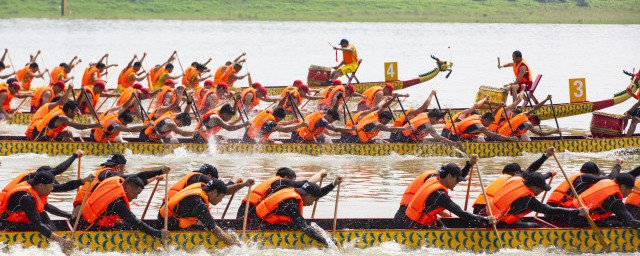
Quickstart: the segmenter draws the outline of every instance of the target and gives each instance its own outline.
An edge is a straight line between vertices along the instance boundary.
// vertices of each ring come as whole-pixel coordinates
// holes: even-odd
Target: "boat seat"
[[[529,90],[525,90],[525,99],[522,105],[523,107],[532,106],[533,108],[533,104],[537,104],[540,102],[535,98],[534,93],[542,77],[542,74],[538,74],[534,80],[530,89]]]
[[[358,66],[354,72],[346,75],[348,79],[347,83],[347,86],[351,84],[352,80],[355,79],[356,83],[360,83],[357,77],[356,78],[356,74],[358,70],[363,59],[359,59],[358,62]]]

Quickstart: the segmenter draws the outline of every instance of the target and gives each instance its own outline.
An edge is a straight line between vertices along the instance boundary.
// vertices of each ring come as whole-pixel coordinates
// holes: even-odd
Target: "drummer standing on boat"
[[[514,101],[516,100],[518,93],[524,89],[528,91],[531,89],[532,83],[531,72],[527,62],[523,59],[521,51],[517,50],[512,53],[512,58],[513,62],[502,65],[498,64],[498,69],[509,67],[513,67],[513,71],[516,78],[514,82],[504,85],[505,88],[508,89],[512,96]]]
[[[358,68],[358,60],[359,60],[357,51],[356,47],[352,44],[351,45],[347,39],[342,39],[340,42],[340,47],[333,47],[334,50],[338,51],[342,51],[343,59],[337,66],[333,67],[334,71],[330,74],[330,80],[328,81],[329,85],[333,82],[332,81],[342,76],[347,74],[356,72]]]

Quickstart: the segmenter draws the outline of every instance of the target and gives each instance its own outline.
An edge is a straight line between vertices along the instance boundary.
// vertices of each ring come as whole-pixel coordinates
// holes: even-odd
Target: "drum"
[[[493,105],[497,106],[497,105],[506,103],[508,93],[506,89],[487,86],[480,86],[479,90],[476,96],[475,102],[477,102],[483,98],[487,96],[489,97],[487,102],[489,102]]]
[[[591,121],[590,128],[591,133],[594,138],[602,138],[621,137],[627,124],[627,120],[624,115],[611,114],[602,112],[593,112]]]
[[[311,65],[309,68],[307,80],[307,84],[310,86],[319,86],[324,82],[330,81],[329,80],[331,71],[331,67],[325,67],[321,66]]]

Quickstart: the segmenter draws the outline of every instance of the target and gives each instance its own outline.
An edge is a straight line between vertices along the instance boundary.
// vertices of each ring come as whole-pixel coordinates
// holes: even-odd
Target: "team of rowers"
[[[0,223],[5,231],[37,231],[51,240],[60,242],[64,247],[72,247],[73,241],[58,235],[48,213],[72,220],[78,219],[77,230],[92,231],[125,230],[139,230],[156,238],[166,239],[170,230],[207,230],[228,245],[238,244],[236,240],[223,231],[210,212],[210,204],[217,205],[225,195],[232,195],[244,187],[252,186],[255,181],[251,179],[226,183],[220,180],[217,168],[207,164],[181,177],[168,191],[167,198],[158,211],[158,220],[167,218],[167,229],[152,226],[140,220],[130,209],[130,202],[136,199],[146,184],[162,180],[171,170],[166,166],[136,173],[126,173],[126,160],[123,155],[113,154],[91,174],[84,178],[63,183],[57,182],[56,176],[62,174],[83,152],[79,150],[57,167],[41,166],[36,170],[21,173],[7,184],[0,194]],[[543,213],[553,225],[565,227],[584,227],[588,225],[584,217],[589,215],[599,226],[640,228],[640,181],[634,181],[640,173],[640,166],[628,172],[621,172],[623,161],[618,159],[611,172],[606,175],[594,162],[586,162],[577,173],[568,178],[586,206],[581,207],[568,182],[563,182],[553,191],[545,204],[536,198],[540,193],[552,190],[547,181],[556,172],[543,174],[537,172],[547,159],[555,154],[554,148],[549,148],[541,157],[524,170],[516,163],[507,164],[502,171],[503,175],[491,183],[486,190],[486,197],[480,194],[473,204],[473,213],[466,212],[451,199],[448,192],[464,180],[479,159],[473,154],[461,169],[456,163],[445,164],[437,170],[421,173],[409,184],[402,197],[394,221],[397,228],[407,229],[442,228],[441,217],[450,217],[446,210],[467,221],[469,228],[486,227],[493,224],[503,228],[532,228],[540,226],[537,222],[525,222],[522,218],[532,212]],[[329,193],[344,180],[339,176],[329,185],[321,187],[316,184],[328,174],[324,170],[305,180],[298,180],[295,172],[289,168],[279,168],[274,176],[257,185],[242,201],[237,214],[238,219],[246,219],[249,230],[299,230],[326,246],[329,242],[318,231],[310,226],[303,216],[303,209]],[[67,213],[47,202],[49,194],[70,191],[78,189],[73,205],[73,213]]]
[[[150,142],[178,142],[177,135],[194,138],[195,142],[206,142],[211,139],[226,140],[217,133],[222,130],[232,131],[244,128],[243,143],[268,143],[273,132],[290,133],[292,142],[331,142],[331,136],[338,136],[341,143],[392,142],[421,142],[429,136],[440,142],[454,144],[464,141],[502,140],[507,141],[528,140],[527,131],[543,137],[561,130],[542,131],[539,126],[540,118],[534,113],[551,98],[549,97],[525,113],[517,106],[525,97],[523,89],[515,94],[513,104],[495,106],[490,113],[479,115],[476,109],[486,104],[485,98],[469,108],[445,119],[448,110],[429,108],[432,98],[437,97],[434,90],[420,107],[404,110],[399,99],[408,95],[394,93],[394,88],[389,84],[371,87],[361,94],[356,92],[353,85],[336,80],[323,90],[312,90],[300,80],[285,88],[279,97],[268,96],[266,88],[259,83],[250,81],[251,86],[238,93],[229,92],[236,81],[251,76],[238,74],[246,60],[243,54],[219,67],[212,75],[206,66],[211,60],[202,63],[194,62],[177,76],[172,75],[177,54],[173,53],[164,63],[156,65],[147,72],[143,67],[144,55],[140,59],[135,55],[119,74],[118,81],[119,92],[106,92],[105,87],[109,69],[117,64],[107,65],[108,53],[86,68],[83,75],[81,92],[76,95],[68,73],[82,61],[74,57],[69,63],[62,63],[50,72],[50,84],[32,92],[25,92],[34,78],[43,77],[48,70],[40,71],[36,62],[39,52],[6,83],[0,84],[0,101],[3,107],[1,114],[9,118],[11,98],[32,97],[31,109],[34,114],[25,132],[27,139],[38,141],[67,141],[73,139],[73,134],[66,128],[91,129],[90,140],[98,142],[123,142],[120,132],[138,132],[140,139]],[[343,51],[343,63],[336,67],[333,77],[355,72],[357,68],[357,51],[347,40],[343,40],[340,47],[333,48]],[[100,97],[117,97],[113,106],[98,116],[96,110]],[[78,113],[93,114],[99,122],[87,124],[75,122],[74,118]],[[301,112],[304,100],[318,102],[316,110],[306,114]],[[393,115],[391,104],[399,103],[403,114],[397,118]],[[148,113],[141,104],[141,100],[150,99],[154,109]],[[353,98],[359,100],[355,112],[351,112],[346,102]],[[261,101],[270,102],[273,106],[261,111],[256,108]],[[135,114],[145,121],[139,125],[131,125]],[[194,130],[184,129],[191,124],[193,114],[197,121]],[[382,131],[391,133],[390,139],[379,139]],[[443,123],[444,127],[439,134],[432,125]],[[150,88],[143,88],[139,82],[146,79]],[[294,121],[284,121],[288,114],[296,117]],[[343,127],[333,123],[342,119],[346,122]],[[176,80],[181,77],[182,86],[177,86]],[[525,85],[530,79],[530,75],[523,79]],[[514,72],[524,67],[520,64]]]

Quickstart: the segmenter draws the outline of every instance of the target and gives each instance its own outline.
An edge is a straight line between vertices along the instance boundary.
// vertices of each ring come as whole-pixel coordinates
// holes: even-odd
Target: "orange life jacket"
[[[626,197],[625,204],[627,204],[632,205],[640,207],[640,191],[635,189],[633,189],[627,198]],[[635,186],[640,186],[640,180],[637,180],[635,184]]]
[[[89,189],[90,193],[100,184],[99,176],[104,172],[106,171],[110,171],[117,172],[116,170],[110,167],[106,167],[104,166],[93,172],[95,177],[91,184],[91,187],[88,186],[88,183],[84,183],[78,190],[74,199],[72,203],[74,207],[79,206],[82,202],[87,189]]]
[[[93,74],[96,74],[96,77],[99,79],[101,76],[100,70],[95,66],[90,66],[86,68],[83,74],[82,83],[83,88],[85,86],[94,85],[95,81],[94,77],[93,79]]]
[[[216,85],[224,80],[222,78],[228,66],[226,65],[220,65],[216,71],[215,71],[213,83]],[[223,81],[226,83],[226,80]]]
[[[509,214],[512,203],[518,199],[527,196],[535,196],[534,192],[524,184],[524,179],[520,177],[516,177],[508,180],[502,188],[497,192],[488,205],[491,209],[494,216],[499,221],[501,221],[507,224],[513,224],[531,212],[529,209],[517,214]]]
[[[65,70],[64,67],[59,66],[55,66],[50,73],[50,84],[52,85],[61,80],[62,79],[66,80],[68,79],[68,75]]]
[[[450,121],[452,120],[446,120],[445,123],[444,127],[443,125],[443,130],[447,130],[450,131],[452,134],[456,131],[453,131],[453,123]],[[457,113],[451,117],[453,121],[453,122],[457,124],[460,121],[458,120],[461,113],[462,112],[459,112]],[[457,125],[456,126],[457,128]]]
[[[342,51],[343,57],[343,64],[345,65],[358,62],[358,57],[356,47],[352,44],[349,45],[353,48],[353,52],[346,51]]]
[[[54,128],[50,128],[50,123],[59,117],[66,116],[62,108],[54,108],[40,120],[36,121],[35,126],[36,130],[40,133],[45,132],[45,128],[47,132],[43,135],[49,138],[55,138],[68,126],[65,124],[61,124]]]
[[[219,112],[220,110],[219,108],[215,108],[210,110],[203,115],[201,121],[196,124],[195,130],[197,130],[201,128],[205,123],[209,122],[209,120],[212,115],[216,115],[219,116]],[[222,128],[221,126],[216,126],[210,129],[207,126],[207,130],[203,132],[199,133],[202,138],[207,139],[208,139],[218,133]]]
[[[212,89],[214,87],[207,88],[200,86],[195,89],[194,98],[197,101],[195,102],[199,102],[201,101],[203,97],[205,92]]]
[[[192,184],[188,186],[176,193],[171,197],[170,197],[169,201],[162,206],[159,211],[160,214],[164,219],[166,211],[168,213],[168,217],[173,217],[177,219],[179,224],[179,228],[185,229],[197,224],[200,220],[196,217],[184,217],[176,216],[175,212],[181,201],[186,198],[190,196],[200,196],[210,210],[209,198],[208,195],[204,192],[202,188],[206,184],[199,182],[198,183]],[[168,212],[166,208],[168,204]]]
[[[129,67],[131,68],[124,69],[122,70],[118,79],[118,84],[123,88],[128,88],[132,87],[135,81],[134,77],[135,79],[136,72],[133,67]]]
[[[451,129],[450,131],[454,131],[451,134],[458,135],[463,138],[468,139],[473,137],[477,135],[477,133],[473,133],[475,134],[465,132],[467,128],[468,128],[474,125],[482,125],[481,119],[481,115],[474,115],[476,114],[468,116],[459,122],[458,121],[455,125],[455,129]]]
[[[117,136],[119,136],[120,132],[115,130],[109,132],[109,128],[115,125],[123,125],[121,121],[118,118],[118,112],[114,112],[109,114],[100,116],[100,120],[101,128],[92,128],[93,136],[96,142],[114,142]]]
[[[248,94],[252,94],[252,102],[248,104],[250,105],[245,105],[248,110],[252,110],[254,108],[259,105],[260,101],[257,95],[257,91],[256,89],[252,87],[248,87],[248,88],[242,91],[241,96],[241,101],[244,105],[245,99]]]
[[[383,90],[382,86],[374,86],[369,88],[362,93],[365,97],[361,102],[364,102],[365,104],[368,108],[372,108],[375,107],[375,103],[377,98],[376,95],[379,92]]]
[[[406,116],[410,115],[414,110],[413,108],[410,108],[405,111],[406,115],[404,114],[401,115],[395,119],[394,123],[394,127],[402,127],[406,124],[407,124]]]
[[[343,97],[347,97],[346,93],[346,89],[344,85],[338,85],[336,86],[335,86],[327,93],[325,97],[322,101],[321,103],[327,105],[327,106],[331,106],[331,104],[337,93],[342,93]],[[325,90],[326,91],[330,89]]]
[[[521,113],[519,114],[514,116],[507,121],[503,122],[503,123],[498,129],[498,133],[504,136],[521,136],[525,134],[527,134],[526,133],[528,129],[518,129],[520,126],[529,121],[528,117],[525,113]]]
[[[315,126],[317,122],[323,119],[323,114],[321,111],[317,111],[310,114],[305,117],[305,119],[308,123],[311,130],[310,129],[306,127],[302,127],[296,130],[301,138],[305,140],[314,140],[314,138],[316,138],[324,132],[326,128],[324,127],[317,127]]]
[[[439,190],[444,190],[444,192],[448,194],[448,189],[441,184],[439,178],[434,178],[426,181],[418,190],[407,206],[405,213],[409,219],[413,220],[413,221],[425,226],[430,226],[434,224],[437,219],[438,214],[444,211],[446,209],[443,207],[439,207],[429,212],[425,213],[423,209],[427,208],[426,201],[429,196],[433,193]]]
[[[511,178],[513,177],[513,176],[505,174],[503,176],[498,178],[491,183],[485,188],[485,192],[489,200],[492,200],[497,193],[503,188],[505,183]],[[486,205],[486,201],[483,194],[479,194],[473,204],[474,207],[478,205]]]
[[[82,210],[82,216],[84,220],[93,225],[97,225],[99,227],[111,228],[122,219],[117,215],[113,215],[107,216],[106,214],[107,206],[119,198],[122,198],[126,204],[128,209],[130,208],[129,204],[129,200],[126,195],[122,184],[125,180],[121,177],[115,176],[104,180],[91,192]]]
[[[91,103],[94,109],[95,109],[100,98],[100,94],[94,92],[93,89],[93,85],[89,85],[84,87],[85,90],[91,101]],[[84,114],[91,114],[91,110],[85,101],[80,106],[80,108]],[[82,97],[80,98],[85,99],[84,95],[80,95],[77,97]]]
[[[554,203],[561,206],[565,208],[573,208],[572,202],[574,198],[573,194],[570,190],[569,183],[565,180],[560,183],[552,192],[546,203]],[[579,177],[584,173],[576,173],[569,177],[569,181],[572,183]]]
[[[30,90],[31,83],[34,78],[33,76],[29,75],[29,72],[35,72],[32,70],[27,66],[25,66],[25,67],[16,71],[15,77],[21,84],[21,89],[24,90]]]
[[[194,69],[195,70],[196,70],[195,67],[191,66],[188,66],[184,71],[184,76],[182,78],[182,84],[186,86],[189,82],[189,79],[186,77],[190,77]]]
[[[165,80],[159,81],[161,79],[159,79],[161,75],[165,75],[166,70],[165,68],[161,66],[162,67],[155,67],[150,70],[149,73],[150,80],[151,84],[149,85],[149,89],[150,91],[154,91],[160,88],[164,85]]]
[[[25,171],[19,174],[8,183],[2,190],[2,192],[6,192],[7,191],[13,187],[23,182],[23,179],[30,174],[34,172],[32,171]]]
[[[190,66],[185,70],[185,74],[182,79],[182,83],[186,88],[191,89],[195,87],[199,86],[199,79],[198,79],[201,74],[202,73],[195,68],[191,66]]]
[[[425,133],[417,130],[423,125],[431,125],[430,120],[427,113],[420,113],[410,120],[410,122],[413,128],[412,130],[406,130],[402,131],[403,135],[410,137],[412,141],[420,141],[424,139],[424,138],[428,136],[428,133]],[[401,117],[404,118],[404,115]],[[399,118],[395,120],[397,121]]]
[[[525,74],[524,75],[520,83],[520,84],[531,85],[532,83],[532,78],[530,69],[528,65],[524,59],[519,63],[518,63],[513,66],[513,69],[516,79],[519,75],[519,69],[521,66],[525,66],[526,68]]]
[[[55,95],[53,88],[50,86],[46,86],[46,85],[37,89],[34,93],[34,95],[31,100],[31,107],[36,109],[41,107],[43,104],[51,102],[51,101]],[[50,92],[49,100],[46,102],[42,103],[42,97],[45,92]]]
[[[299,211],[302,216],[303,212],[303,202],[301,197],[299,193],[293,188],[285,188],[276,192],[269,196],[261,202],[256,206],[256,212],[257,216],[265,222],[269,224],[281,224],[292,223],[293,220],[290,217],[281,215],[277,215],[277,211],[279,204],[286,200],[292,199],[296,199],[298,202]]]
[[[134,88],[130,87],[125,89],[124,90],[118,98],[116,102],[116,106],[120,107],[124,105],[128,100],[132,98],[134,94],[138,92],[138,90]]]
[[[230,67],[227,67],[222,75],[219,80],[218,82],[214,81],[215,86],[216,85],[221,82],[224,83],[226,83],[230,88],[234,84],[236,80],[234,78],[233,81],[231,76],[237,74],[237,71],[232,66],[228,66]]]
[[[438,173],[437,171],[425,171],[413,180],[405,190],[402,197],[400,204],[400,206],[407,206],[411,201],[412,200],[416,193],[425,182],[429,179],[434,178],[432,177],[437,177]]]
[[[160,73],[157,75],[157,79],[152,88],[149,89],[152,91],[154,91],[160,89],[165,86],[165,83],[168,77],[169,73],[166,69],[162,68],[164,69],[157,71]]]
[[[326,87],[320,94],[322,97],[326,99],[331,91],[337,87],[335,85],[331,85],[331,86]],[[320,100],[321,103],[324,100]]]
[[[203,96],[199,102],[197,102],[198,106],[198,109],[203,109],[207,103],[208,103],[209,108],[215,108],[220,100],[220,98],[217,94],[214,88],[209,89],[211,90],[206,91],[206,92]],[[216,96],[216,98],[215,102],[211,102],[207,102],[209,97],[209,96],[214,95]]]
[[[169,104],[169,105],[174,102],[177,98],[177,96],[175,92],[174,93],[174,88],[165,85],[161,87],[161,91],[158,93],[157,98],[155,109],[162,107],[164,102],[165,97],[167,93],[171,93],[172,97],[171,96],[171,101]]]
[[[14,95],[10,92],[6,83],[0,83],[0,93],[5,92],[6,92],[7,95],[3,103],[2,108],[6,111],[10,111],[11,109],[10,105]]]
[[[155,141],[164,138],[169,135],[172,131],[170,130],[165,132],[161,132],[159,129],[158,125],[166,120],[173,120],[176,116],[174,112],[168,111],[162,115],[157,119],[153,121],[153,126],[148,127],[144,130],[144,134],[151,140]],[[153,131],[156,129],[157,133]],[[160,134],[159,136],[157,135]]]
[[[50,112],[49,108],[49,104],[55,104],[53,103],[47,103],[42,106],[34,113],[30,122],[26,130],[25,134],[27,138],[27,139],[32,140],[33,138],[33,132],[36,127],[36,123],[39,119],[40,120]],[[60,105],[55,107],[55,108],[50,111],[52,111],[55,109],[61,109]]]
[[[9,200],[12,195],[18,192],[25,192],[31,195],[35,200],[35,207],[38,213],[42,213],[47,203],[47,196],[40,196],[34,188],[26,182],[22,182],[9,189],[5,192],[0,193],[0,215],[6,215],[5,221],[13,223],[22,223],[31,224],[31,222],[24,211],[11,212],[7,209]]]
[[[187,187],[187,183],[189,179],[195,175],[200,174],[202,173],[196,172],[195,171],[189,173],[184,176],[170,188],[168,192],[168,196],[169,200],[177,193]]]
[[[357,134],[363,144],[368,142],[379,134],[380,130],[376,129],[372,131],[366,132],[364,129],[367,125],[379,122],[378,115],[377,111],[366,115],[362,120],[358,121],[357,125],[356,126],[357,130]]]
[[[354,114],[353,113],[352,118],[356,125],[357,124],[359,123],[358,118],[365,112],[358,112]],[[351,122],[351,118],[347,118],[347,122],[345,124],[345,128],[350,128],[354,125],[352,121]],[[350,134],[355,135],[357,134],[351,130]]]
[[[293,111],[292,104],[290,101],[289,94],[292,98],[297,101],[296,106],[298,106],[299,107],[302,103],[302,97],[297,87],[291,86],[289,86],[284,89],[281,94],[281,99],[286,99],[284,109],[285,107],[285,110],[290,112]]]
[[[495,132],[497,132],[498,129],[506,119],[506,118],[504,114],[504,108],[499,108],[494,116],[494,121],[486,128],[489,130]]]
[[[623,196],[619,186],[614,180],[606,179],[600,181],[596,183],[591,187],[579,195],[584,203],[586,208],[589,210],[591,218],[595,221],[601,220],[610,217],[614,213],[606,211],[602,208],[602,204],[604,200],[611,196],[614,196],[621,199],[623,198]],[[572,200],[573,208],[579,208],[580,205],[576,197]],[[593,213],[599,209],[605,213]]]
[[[252,139],[258,141],[258,140],[262,142],[267,141],[269,137],[272,132],[266,133],[268,134],[263,134],[261,138],[256,137],[260,135],[263,125],[269,121],[278,122],[274,116],[271,110],[264,110],[256,115],[251,124],[247,130],[247,136]]]
[[[265,181],[259,184],[253,189],[251,190],[250,194],[250,203],[253,207],[257,205],[264,200],[267,195],[268,197],[267,193],[271,187],[273,183],[282,179],[284,178],[277,176],[268,179]],[[246,203],[247,199],[247,196],[245,196],[242,201],[242,203]]]

